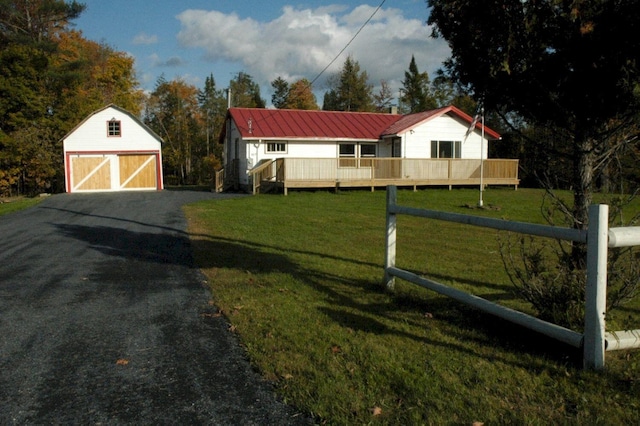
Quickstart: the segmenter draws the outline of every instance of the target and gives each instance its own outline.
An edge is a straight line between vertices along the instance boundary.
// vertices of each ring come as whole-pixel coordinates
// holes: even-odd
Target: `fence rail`
[[[634,330],[605,332],[606,289],[607,283],[607,253],[609,248],[640,245],[640,227],[608,228],[608,205],[591,205],[589,212],[589,229],[585,231],[565,228],[510,221],[407,207],[397,205],[397,186],[387,186],[387,201],[384,280],[386,287],[393,290],[396,277],[424,287],[491,314],[546,335],[575,347],[583,347],[583,362],[585,368],[602,369],[605,363],[604,355],[605,351],[636,348],[640,348],[640,330]],[[430,219],[446,221],[531,235],[587,243],[587,284],[585,302],[585,322],[584,333],[580,333],[503,306],[474,295],[456,289],[396,267],[397,219],[398,214],[408,215]]]

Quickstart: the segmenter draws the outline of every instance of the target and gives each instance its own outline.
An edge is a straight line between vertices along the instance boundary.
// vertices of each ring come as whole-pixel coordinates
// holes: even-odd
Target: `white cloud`
[[[150,55],[149,54],[148,58],[153,67],[168,67],[173,68],[182,66],[187,63],[181,58],[177,56],[173,56],[165,60],[161,58],[158,54],[154,53]]]
[[[187,10],[176,16],[182,27],[177,39],[183,47],[203,49],[206,60],[239,63],[243,70],[252,75],[261,85],[269,82],[279,76],[291,80],[302,77],[312,79],[334,59],[376,9],[365,4],[349,11],[341,7],[324,7],[316,9],[298,9],[288,6],[283,8],[281,16],[269,22],[261,22],[251,18],[242,19],[236,14],[224,14],[218,11]],[[381,79],[387,80],[394,88],[399,86],[411,59],[414,54],[419,68],[432,74],[450,54],[445,41],[430,39],[431,29],[420,19],[405,18],[399,9],[389,8],[380,10],[353,42],[328,70],[329,75],[340,70],[349,53],[368,74],[372,84],[377,85]]]
[[[136,45],[149,45],[154,44],[158,42],[158,37],[155,35],[149,35],[145,33],[140,33],[133,38],[132,43]]]

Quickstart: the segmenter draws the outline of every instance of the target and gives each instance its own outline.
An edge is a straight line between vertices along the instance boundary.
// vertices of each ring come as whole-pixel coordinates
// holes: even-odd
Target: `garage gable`
[[[108,106],[92,113],[63,138],[63,144],[65,167],[65,184],[67,192],[126,191],[124,190],[163,190],[161,145],[163,140],[136,117],[127,111],[114,105]]]

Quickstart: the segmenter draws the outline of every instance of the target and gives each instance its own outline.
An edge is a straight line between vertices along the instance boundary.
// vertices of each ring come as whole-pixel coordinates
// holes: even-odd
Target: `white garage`
[[[89,115],[63,138],[66,192],[130,191],[137,190],[163,190],[161,145],[162,139],[131,113],[115,105],[109,105]]]

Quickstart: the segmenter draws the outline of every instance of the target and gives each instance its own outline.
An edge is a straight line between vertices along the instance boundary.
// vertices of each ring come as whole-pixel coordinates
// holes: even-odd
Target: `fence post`
[[[592,205],[589,209],[589,225],[587,233],[587,280],[585,296],[585,315],[583,365],[585,369],[604,369],[605,337],[605,320],[607,276],[608,230],[608,205]]]
[[[394,288],[395,278],[388,273],[388,268],[395,267],[396,257],[396,245],[397,223],[397,217],[395,212],[391,212],[391,207],[395,207],[397,200],[397,189],[395,185],[387,186],[386,199],[386,226],[385,249],[385,263],[384,282],[388,290],[392,291]]]

